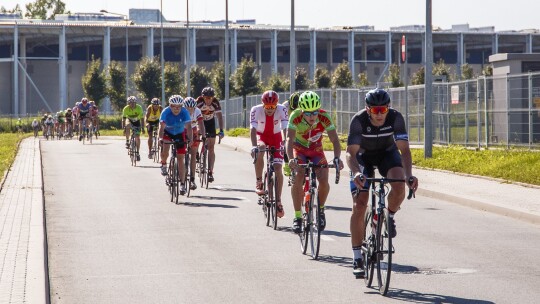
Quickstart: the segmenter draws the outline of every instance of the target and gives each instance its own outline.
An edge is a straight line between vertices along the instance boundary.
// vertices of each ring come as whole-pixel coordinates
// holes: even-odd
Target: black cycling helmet
[[[289,105],[289,111],[291,112],[297,109],[298,107],[299,99],[300,95],[297,91],[290,95],[288,107]]]
[[[214,89],[211,87],[207,87],[203,88],[203,89],[201,93],[202,96],[207,96],[214,97],[215,93]]]
[[[368,106],[381,106],[388,105],[390,102],[390,97],[388,93],[383,89],[376,88],[366,93],[365,101]]]

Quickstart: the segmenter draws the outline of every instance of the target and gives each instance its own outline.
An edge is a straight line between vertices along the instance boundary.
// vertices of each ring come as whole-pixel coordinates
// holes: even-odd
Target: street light
[[[128,24],[129,20],[127,15],[123,14],[110,12],[106,10],[100,10],[101,13],[105,13],[114,15],[123,16],[125,21],[126,21],[125,28],[125,42],[126,60],[126,64],[125,62],[126,68],[126,81],[125,79],[126,85],[125,83],[126,89],[126,98],[128,97],[128,93],[129,69],[128,62],[129,64],[129,59],[128,38]]]
[[[162,0],[160,2],[160,17],[161,37],[161,64],[161,76],[162,104],[163,106],[165,103],[165,96],[164,77],[164,55],[163,36],[163,15],[162,4]]]

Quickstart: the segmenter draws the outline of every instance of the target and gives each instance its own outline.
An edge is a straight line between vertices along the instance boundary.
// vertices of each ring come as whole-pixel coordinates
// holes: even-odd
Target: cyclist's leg
[[[127,120],[126,118],[124,126],[124,131],[126,143],[126,146],[129,142],[130,135],[131,129],[131,122],[128,118]]]
[[[256,157],[257,157],[254,167],[256,179],[256,190],[257,194],[264,194],[263,187],[263,183],[266,182],[262,180],[262,177],[265,164],[264,165],[265,153],[263,152],[259,152]],[[266,145],[264,141],[260,140],[259,140],[257,144],[258,150],[262,150],[266,148]]]
[[[205,129],[207,133],[208,158],[208,167],[209,173],[213,171],[215,160],[215,155],[214,148],[216,140],[216,132],[215,121],[216,120],[212,119],[211,120],[205,121],[204,122]]]
[[[404,170],[402,166],[401,157],[397,149],[385,152],[383,157],[378,167],[380,174],[388,178],[395,179],[405,179],[405,174]],[[391,189],[388,195],[388,208],[391,213],[394,213],[398,211],[402,202],[404,201],[405,195],[405,183],[401,182],[393,182],[395,183],[390,183]]]
[[[304,196],[304,187],[305,173],[305,169],[299,167],[293,170],[295,170],[294,184],[291,187],[291,194],[293,202],[295,213],[295,217],[301,216],[301,206]],[[303,152],[303,149],[296,144],[293,150],[294,154],[293,157],[297,158],[299,164],[305,164],[307,161],[307,159]]]
[[[148,137],[147,143],[148,145],[149,155],[150,157],[152,152],[153,136],[153,131],[154,125],[150,123],[148,123],[147,131]]]
[[[199,144],[200,143],[196,141],[195,140],[189,148],[190,157],[190,169],[192,173],[191,179],[194,180],[194,176],[193,173],[195,172],[196,168],[196,155],[198,150]],[[199,134],[197,128],[193,128],[195,129],[192,129],[193,133],[193,139],[197,139],[199,138]]]

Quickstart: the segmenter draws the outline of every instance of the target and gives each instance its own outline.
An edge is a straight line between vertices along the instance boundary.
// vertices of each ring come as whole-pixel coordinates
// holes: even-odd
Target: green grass
[[[0,133],[0,179],[2,178],[13,162],[16,155],[18,142],[22,139],[31,136],[31,134],[27,133],[21,136],[15,133]]]

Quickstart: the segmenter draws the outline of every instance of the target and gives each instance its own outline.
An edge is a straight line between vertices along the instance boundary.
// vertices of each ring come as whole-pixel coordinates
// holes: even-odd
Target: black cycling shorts
[[[402,165],[401,156],[398,149],[393,149],[388,151],[382,151],[378,153],[362,154],[356,156],[358,163],[364,167],[363,174],[368,177],[375,177],[375,167],[377,168],[381,176],[385,177],[390,169],[396,167],[403,167]],[[366,181],[364,188],[360,191],[368,191],[369,187],[369,183]],[[356,191],[356,187],[351,180],[351,192]]]
[[[205,136],[208,138],[215,138],[217,134],[216,131],[216,125],[215,118],[211,118],[213,119],[203,121],[207,135]]]

